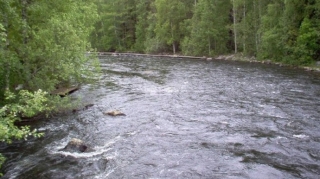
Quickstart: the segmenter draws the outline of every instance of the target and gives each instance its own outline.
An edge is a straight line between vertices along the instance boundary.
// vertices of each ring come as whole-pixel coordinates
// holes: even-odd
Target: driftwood
[[[77,86],[73,86],[71,87],[62,87],[55,90],[50,93],[50,94],[54,95],[58,95],[62,97],[63,97],[72,93],[78,90],[80,88]]]

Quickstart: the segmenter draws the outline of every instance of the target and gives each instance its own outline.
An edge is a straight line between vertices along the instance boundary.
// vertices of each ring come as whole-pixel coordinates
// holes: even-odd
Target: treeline
[[[232,53],[241,53],[247,56],[254,56],[260,59],[268,59],[298,65],[308,65],[320,60],[320,0],[182,0],[95,0],[98,7],[99,20],[95,25],[95,29],[91,36],[91,44],[99,51],[130,51],[148,53],[178,53],[186,55],[203,56],[209,56]]]

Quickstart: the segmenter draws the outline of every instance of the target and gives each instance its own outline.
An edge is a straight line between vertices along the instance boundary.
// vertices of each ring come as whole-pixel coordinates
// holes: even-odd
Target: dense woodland
[[[18,127],[13,124],[23,116],[30,117],[41,111],[49,111],[53,109],[52,100],[48,92],[62,85],[79,83],[92,74],[94,70],[91,66],[97,66],[97,61],[84,53],[88,51],[106,51],[179,54],[197,56],[213,56],[223,54],[239,53],[245,56],[255,57],[261,60],[265,59],[297,65],[311,65],[320,60],[320,0],[0,0],[0,141],[9,142],[13,139],[22,139],[29,135],[37,135],[36,131],[31,132],[28,127]]]
[[[92,45],[99,51],[129,51],[149,53],[176,53],[197,56],[211,56],[223,54],[240,53],[246,56],[253,56],[259,59],[267,59],[297,65],[307,65],[320,60],[320,0],[182,0],[95,0],[98,6],[99,20],[95,25],[95,30],[91,35]]]

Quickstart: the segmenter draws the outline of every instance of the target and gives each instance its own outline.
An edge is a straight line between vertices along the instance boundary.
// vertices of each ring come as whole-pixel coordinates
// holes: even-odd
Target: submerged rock
[[[105,112],[102,114],[113,116],[127,116],[125,114],[120,111],[116,110],[111,111]]]
[[[61,151],[74,152],[87,152],[93,150],[90,147],[81,140],[76,138],[72,138],[65,147],[66,148],[61,149]]]
[[[88,104],[86,105],[82,108],[78,108],[72,109],[72,112],[75,113],[79,111],[86,110],[95,105],[93,104]]]

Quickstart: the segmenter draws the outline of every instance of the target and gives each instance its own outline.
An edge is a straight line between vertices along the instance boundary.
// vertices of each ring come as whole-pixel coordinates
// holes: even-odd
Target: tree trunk
[[[27,7],[28,3],[27,0],[21,0],[22,7],[21,10],[22,24],[23,22],[22,29],[23,39],[23,43],[25,46],[25,48],[28,40],[27,37],[28,30],[27,32],[27,23],[28,25],[27,18],[28,18],[27,15]]]
[[[171,27],[171,31],[172,41],[173,50],[173,54],[177,53],[176,52],[176,49],[174,37],[174,34],[172,22],[170,23]]]
[[[262,17],[261,12],[261,2],[262,1],[258,0],[258,11],[259,15],[258,18],[259,22],[258,20],[259,23],[258,24],[260,28]],[[261,33],[258,33],[258,28],[257,30],[257,36],[258,48],[260,46],[261,42]],[[259,48],[258,49],[259,51]]]
[[[255,54],[259,53],[258,52],[258,43],[257,39],[258,31],[257,33],[258,30],[257,21],[258,20],[254,19],[254,24],[255,30],[254,28],[255,36]],[[258,14],[255,12],[257,12],[256,7],[256,1],[253,1],[253,3],[254,15]],[[259,16],[258,18],[260,18]]]
[[[113,16],[114,20],[113,18],[114,22],[114,31],[116,39],[117,39],[119,48],[121,48],[121,43],[118,35],[116,23],[117,19],[116,21],[116,16],[115,15]],[[115,6],[114,1],[113,3],[114,8]]]
[[[210,37],[208,35],[208,55],[211,55],[211,46]]]
[[[234,33],[234,50],[236,54],[237,52],[237,38],[236,23],[236,13],[235,0],[233,0],[233,19]]]
[[[173,54],[177,53],[176,52],[175,42],[172,43],[173,49]]]
[[[243,31],[244,29],[243,36],[243,53],[246,54],[246,38],[247,34],[246,29],[247,31],[246,26],[246,1],[244,0],[244,4],[243,9],[244,7],[243,14],[244,27]]]
[[[5,41],[4,54],[3,54],[5,59],[7,59],[8,50],[10,43],[9,39],[8,38],[8,19],[7,15],[5,15],[4,20],[4,25],[5,29],[6,37]],[[5,60],[5,67],[6,71],[5,76],[5,90],[9,91],[10,89],[10,75],[11,67],[10,62],[9,60]]]

